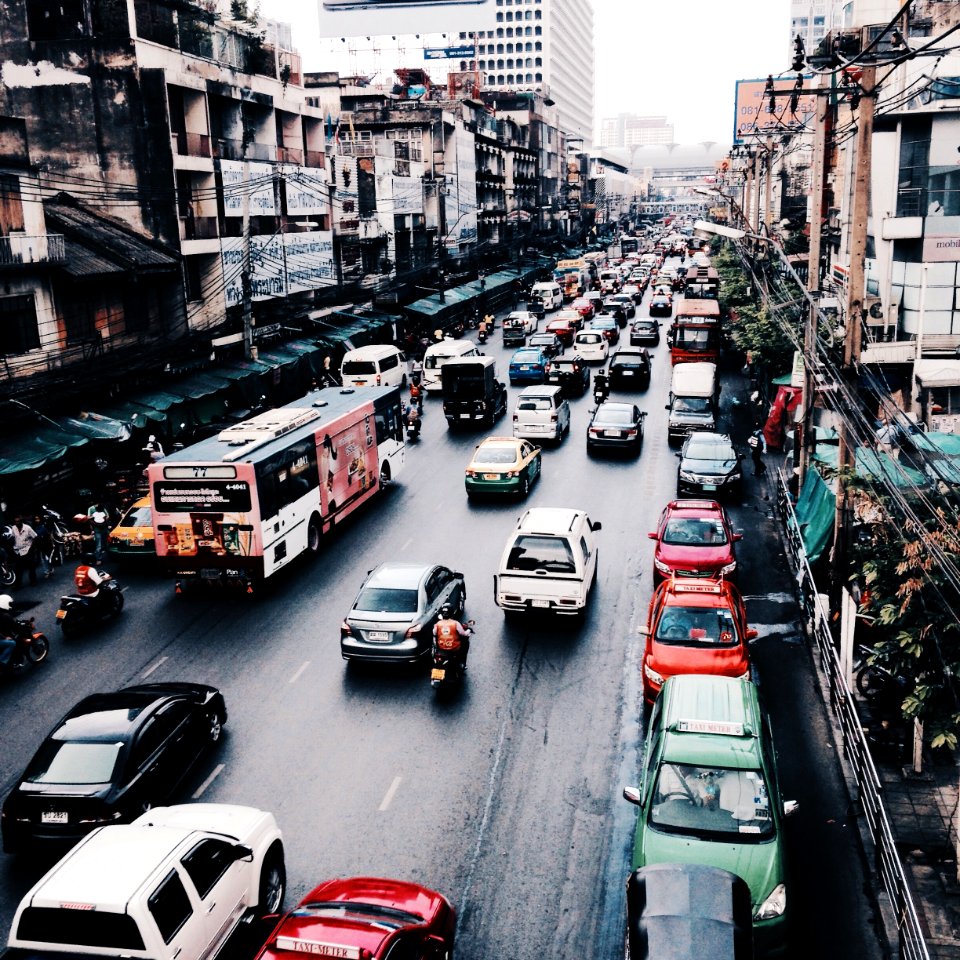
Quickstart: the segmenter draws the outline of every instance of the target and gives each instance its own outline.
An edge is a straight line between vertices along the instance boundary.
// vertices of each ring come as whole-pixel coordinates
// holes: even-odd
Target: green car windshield
[[[773,837],[775,832],[767,789],[762,771],[698,766],[663,761],[658,771],[649,814],[649,824],[660,831],[692,836],[702,840],[726,840],[740,842],[759,842]]]

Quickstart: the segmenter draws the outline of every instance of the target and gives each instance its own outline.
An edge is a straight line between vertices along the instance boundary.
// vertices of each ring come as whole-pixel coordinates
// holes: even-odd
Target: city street
[[[651,387],[636,397],[648,415],[639,459],[588,457],[584,440],[592,399],[572,400],[572,432],[560,446],[543,449],[543,473],[526,502],[467,502],[462,473],[481,432],[448,432],[437,397],[427,400],[421,442],[407,449],[405,472],[384,498],[343,525],[318,559],[285,572],[261,596],[198,594],[178,599],[170,583],[143,571],[123,572],[126,607],[119,619],[65,643],[54,625],[58,590],[67,588],[71,571],[60,567],[53,580],[18,590],[16,600],[35,599],[37,623],[52,639],[50,660],[0,689],[0,724],[5,732],[0,783],[6,792],[58,715],[87,693],[150,680],[196,680],[219,686],[230,710],[225,739],[182,790],[178,800],[245,803],[272,810],[285,834],[289,906],[321,880],[338,875],[371,874],[413,879],[444,892],[459,909],[457,956],[462,959],[615,958],[623,952],[623,891],[637,810],[620,797],[624,786],[636,783],[642,745],[639,630],[650,597],[652,544],[646,536],[675,490],[677,460],[666,439],[666,404],[671,370],[668,347],[655,347]],[[776,533],[773,468],[763,481],[747,476],[744,502],[730,507],[735,527],[743,532],[740,583],[758,639],[751,644],[779,750],[784,797],[800,801],[800,811],[785,823],[793,878],[788,889],[795,957],[879,959],[868,879],[804,636],[798,629],[788,568]],[[437,702],[424,671],[346,668],[339,651],[339,627],[365,574],[381,560],[437,561],[465,574],[468,616],[477,622],[467,681],[458,696]],[[493,601],[493,577],[506,537],[527,505],[580,507],[601,522],[598,587],[584,623],[506,621]],[[0,928],[4,941],[18,900],[46,865],[37,859],[0,858]],[[742,449],[749,427],[745,381],[729,373],[722,398],[726,426]],[[487,347],[505,381],[509,351],[501,347],[499,323]],[[510,411],[493,432],[511,433]]]

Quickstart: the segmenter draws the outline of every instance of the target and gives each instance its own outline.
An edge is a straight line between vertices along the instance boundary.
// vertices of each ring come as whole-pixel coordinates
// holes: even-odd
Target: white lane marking
[[[222,763],[217,765],[211,773],[192,795],[193,800],[201,797],[204,793],[217,777],[225,768],[225,764]]]
[[[299,679],[309,666],[311,662],[308,660],[303,663],[288,681],[289,684],[293,684]]]
[[[383,812],[387,810],[393,798],[397,791],[402,780],[400,776],[395,777],[387,791],[378,809],[379,812]]]
[[[405,542],[401,548],[401,553],[403,553],[412,543],[412,538],[407,538],[409,539]]]
[[[152,674],[156,670],[169,658],[165,656],[158,660],[146,670],[142,673],[141,677],[145,678]]]

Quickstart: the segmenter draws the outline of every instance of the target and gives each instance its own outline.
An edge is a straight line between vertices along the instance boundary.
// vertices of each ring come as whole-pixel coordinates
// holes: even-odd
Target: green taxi
[[[787,897],[788,883],[784,857],[783,818],[796,810],[796,802],[781,800],[769,721],[759,704],[756,687],[748,680],[716,676],[682,675],[667,678],[655,703],[647,731],[641,784],[624,790],[624,797],[640,808],[634,843],[632,870],[655,863],[695,863],[725,869],[741,877],[751,889],[756,956],[772,956],[786,952]]]
[[[468,499],[481,495],[515,495],[526,497],[532,485],[540,475],[542,464],[541,448],[527,440],[511,437],[488,437],[480,443],[465,471],[465,487]]]

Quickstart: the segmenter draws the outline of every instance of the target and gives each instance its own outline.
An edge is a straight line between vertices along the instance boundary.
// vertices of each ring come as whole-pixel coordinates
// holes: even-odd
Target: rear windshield
[[[577,343],[583,344],[584,343],[589,344],[602,342],[604,338],[601,334],[580,334],[577,338]]]
[[[130,508],[120,522],[118,526],[127,527],[144,527],[152,525],[152,509],[148,506]]]
[[[110,782],[123,744],[119,742],[64,741],[51,739],[46,741],[31,762],[26,772],[25,779],[32,783],[65,784],[97,784]]]
[[[551,410],[553,405],[550,399],[546,398],[526,398],[520,400],[518,404],[518,410],[525,411],[546,411]]]
[[[510,552],[507,562],[507,569],[519,571],[534,571],[540,569],[556,573],[576,573],[576,567],[572,550],[566,538],[534,535],[522,535],[517,538]]]
[[[367,587],[361,591],[354,606],[355,610],[386,613],[415,613],[418,608],[418,592],[414,589],[401,589],[377,587]]]
[[[144,950],[144,944],[136,922],[131,915],[94,910],[36,907],[27,907],[21,916],[16,935],[22,940],[70,945],[140,951]]]
[[[371,361],[345,361],[342,366],[342,375],[360,375],[375,374],[377,370],[376,364]]]
[[[516,462],[517,458],[517,448],[513,446],[490,446],[479,449],[475,455],[474,462],[478,464],[512,464]]]
[[[632,409],[620,406],[617,406],[607,410],[605,404],[599,408],[595,420],[599,423],[625,425],[632,425],[634,421]]]

